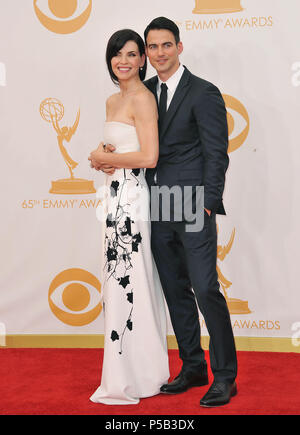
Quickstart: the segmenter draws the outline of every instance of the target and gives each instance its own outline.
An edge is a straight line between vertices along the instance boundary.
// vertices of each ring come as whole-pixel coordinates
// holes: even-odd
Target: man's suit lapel
[[[190,73],[186,68],[181,78],[174,95],[172,99],[169,107],[166,113],[163,124],[161,127],[159,135],[161,141],[168,128],[181,103],[188,91],[190,86]]]
[[[163,125],[161,126],[159,134],[160,140],[161,140],[163,136],[166,132],[169,126],[181,103],[189,89],[190,85],[190,78],[191,74],[185,66],[185,70],[178,85],[169,107],[166,113]],[[150,91],[154,94],[158,106],[157,89],[158,77],[154,76],[146,82],[146,85]]]

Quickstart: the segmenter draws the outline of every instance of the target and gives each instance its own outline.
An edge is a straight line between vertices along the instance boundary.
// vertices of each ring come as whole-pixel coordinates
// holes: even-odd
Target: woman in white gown
[[[115,146],[115,153],[106,153],[101,145],[90,155],[91,165],[97,169],[104,165],[116,168],[112,175],[106,175],[106,185],[109,191],[105,204],[103,225],[105,229],[103,251],[104,255],[102,281],[105,328],[104,356],[102,370],[101,384],[89,400],[94,402],[114,405],[121,404],[138,404],[140,398],[148,397],[159,394],[161,386],[168,381],[169,371],[166,335],[166,321],[164,299],[158,275],[151,251],[150,240],[151,223],[150,218],[150,199],[149,190],[144,177],[144,168],[156,166],[159,152],[156,100],[153,95],[142,83],[146,73],[146,60],[144,43],[141,37],[134,31],[126,29],[115,33],[109,40],[106,55],[107,65],[112,79],[120,88],[120,92],[109,97],[106,103],[106,120],[104,126],[104,142]]]

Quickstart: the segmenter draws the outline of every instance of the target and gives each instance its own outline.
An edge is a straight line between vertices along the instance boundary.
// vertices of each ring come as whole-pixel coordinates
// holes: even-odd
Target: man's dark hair
[[[180,34],[178,26],[171,20],[165,17],[160,17],[153,19],[149,25],[146,28],[144,32],[144,39],[147,46],[147,37],[150,30],[168,30],[173,33],[175,40],[175,41],[177,45],[180,41]]]
[[[125,29],[115,32],[109,39],[106,51],[106,61],[110,76],[112,80],[115,84],[118,84],[118,78],[114,73],[112,69],[111,63],[111,59],[117,55],[117,54],[123,47],[128,41],[133,41],[137,44],[140,56],[145,54],[145,45],[143,40],[141,36],[136,32],[130,29]],[[139,71],[139,75],[142,82],[145,78],[147,69],[147,61],[145,56],[145,63],[143,67]]]

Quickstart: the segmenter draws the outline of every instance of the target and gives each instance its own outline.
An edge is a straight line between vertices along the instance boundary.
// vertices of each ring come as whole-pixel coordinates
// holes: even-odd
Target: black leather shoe
[[[208,385],[208,378],[206,370],[201,375],[193,373],[181,371],[179,375],[169,384],[164,384],[160,389],[161,393],[168,394],[177,394],[182,393],[193,387],[197,387],[201,386]]]
[[[214,381],[207,393],[205,395],[200,401],[200,406],[205,407],[216,407],[224,405],[230,402],[231,397],[235,396],[237,393],[237,386],[235,382],[234,383],[218,382]]]

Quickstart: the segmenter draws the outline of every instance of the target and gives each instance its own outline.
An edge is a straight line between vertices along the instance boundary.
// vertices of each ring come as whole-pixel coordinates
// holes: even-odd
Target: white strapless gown
[[[139,399],[159,394],[161,385],[167,383],[169,376],[169,368],[166,335],[166,318],[164,298],[158,274],[151,250],[151,227],[149,207],[149,190],[145,180],[143,169],[119,169],[111,176],[106,176],[106,183],[108,194],[98,217],[102,214],[104,232],[102,287],[105,327],[104,357],[102,371],[101,385],[90,398],[92,402],[113,405],[138,404]],[[104,128],[104,141],[114,145],[118,153],[138,151],[140,147],[135,127],[121,122],[106,122]]]

